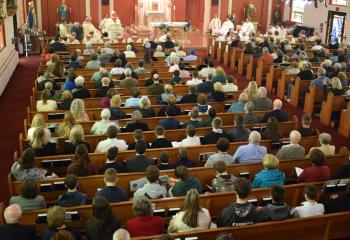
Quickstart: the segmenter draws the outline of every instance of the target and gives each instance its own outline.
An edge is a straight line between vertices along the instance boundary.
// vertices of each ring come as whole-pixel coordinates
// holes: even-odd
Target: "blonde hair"
[[[337,77],[333,77],[331,80],[331,87],[334,89],[342,90],[343,89],[342,86],[340,79]]]
[[[184,214],[182,218],[182,221],[188,226],[193,228],[198,227],[198,216],[200,211],[202,210],[200,198],[198,192],[194,189],[192,189],[188,191],[187,192],[184,205]]]
[[[30,144],[33,149],[40,149],[44,147],[49,141],[49,139],[48,135],[46,131],[43,127],[40,127],[36,129],[33,134],[33,138],[30,140]]]
[[[174,105],[175,104],[177,99],[176,98],[174,95],[170,95],[167,99],[167,103],[171,105]]]
[[[225,76],[226,75],[224,69],[221,67],[216,67],[216,76]]]
[[[65,222],[65,211],[63,207],[59,206],[54,206],[49,209],[47,213],[47,219],[48,225],[51,229],[55,229],[59,228],[63,226]]]
[[[217,91],[222,91],[222,87],[223,87],[222,83],[218,82],[217,81],[214,85],[214,90]]]
[[[169,84],[165,84],[164,87],[164,91],[167,93],[172,93],[173,90],[172,85]]]
[[[71,112],[66,112],[64,117],[63,122],[60,123],[58,127],[59,137],[69,138],[69,137],[71,130],[76,123],[74,118]]]
[[[61,94],[61,101],[72,99],[73,99],[73,97],[70,91],[67,90],[65,91]]]
[[[247,94],[243,92],[244,93],[241,93],[239,97],[239,101],[241,101],[245,103],[249,101],[249,98]]]
[[[113,108],[120,108],[122,104],[121,96],[119,95],[114,95],[110,100],[110,106]]]
[[[255,81],[250,81],[247,87],[244,91],[247,95],[249,100],[253,100],[258,97],[259,88],[258,87]]]
[[[265,168],[270,169],[274,169],[278,167],[279,165],[279,160],[274,155],[270,154],[266,154],[263,159],[262,163],[264,167]]]
[[[41,127],[45,128],[47,127],[46,122],[43,115],[40,113],[36,113],[38,114],[35,114],[32,120],[31,125],[32,128],[36,128]]]
[[[73,144],[73,145],[84,142],[85,141],[85,137],[83,127],[80,125],[74,125],[69,134],[69,142]]]
[[[142,109],[150,109],[151,107],[151,103],[148,97],[149,96],[142,96],[140,100],[139,107]]]
[[[77,119],[82,118],[85,114],[85,105],[83,100],[81,99],[74,99],[70,107],[70,111],[75,119]]]

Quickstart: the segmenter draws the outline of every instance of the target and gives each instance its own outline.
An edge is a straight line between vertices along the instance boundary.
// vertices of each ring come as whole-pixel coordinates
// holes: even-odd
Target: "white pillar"
[[[91,16],[91,11],[90,0],[86,0],[86,16]]]
[[[204,5],[204,13],[203,30],[204,32],[208,32],[209,30],[209,24],[211,20],[210,18],[211,14],[211,0],[205,0]]]
[[[268,10],[267,25],[267,29],[268,29],[270,24],[271,24],[272,9],[272,0],[269,0],[268,3]]]
[[[219,0],[218,9],[218,18],[221,19],[221,6],[222,2],[223,1]]]
[[[98,22],[100,22],[102,18],[102,13],[101,12],[102,10],[101,1],[98,1]]]
[[[232,11],[232,0],[229,0],[228,5],[228,15],[230,15]]]
[[[110,11],[109,15],[114,9],[114,0],[111,0],[109,1],[110,5],[109,3],[110,10],[109,13]]]
[[[41,0],[36,0],[36,7],[37,7],[36,11],[37,21],[37,25],[39,29],[42,29],[42,11]]]

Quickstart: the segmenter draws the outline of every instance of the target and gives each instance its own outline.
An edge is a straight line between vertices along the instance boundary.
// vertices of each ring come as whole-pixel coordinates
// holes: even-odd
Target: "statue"
[[[251,0],[247,7],[246,6],[245,11],[246,19],[250,21],[254,20],[254,14],[256,10],[255,6],[254,5],[252,0]]]
[[[69,14],[68,7],[65,0],[62,0],[62,2],[59,7],[58,11],[61,23],[62,22],[68,22]]]
[[[36,24],[36,15],[34,6],[34,2],[32,1],[31,1],[27,4],[29,5],[28,10],[27,23],[27,27],[28,31],[33,32],[34,32]]]
[[[281,14],[279,6],[279,4],[277,4],[276,7],[275,11],[273,15],[273,21],[274,25],[278,25],[280,24],[282,19],[281,18]]]

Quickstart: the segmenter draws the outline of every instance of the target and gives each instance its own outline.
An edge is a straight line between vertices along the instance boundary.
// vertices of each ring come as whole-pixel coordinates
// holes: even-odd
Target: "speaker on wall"
[[[109,0],[102,0],[102,5],[109,5]]]
[[[218,5],[219,4],[219,0],[212,0],[212,5]]]

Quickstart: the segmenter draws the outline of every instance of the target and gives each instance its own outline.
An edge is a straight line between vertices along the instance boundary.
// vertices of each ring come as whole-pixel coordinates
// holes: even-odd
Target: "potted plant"
[[[7,12],[8,16],[14,16],[16,13],[18,6],[16,0],[8,0],[7,5]]]

